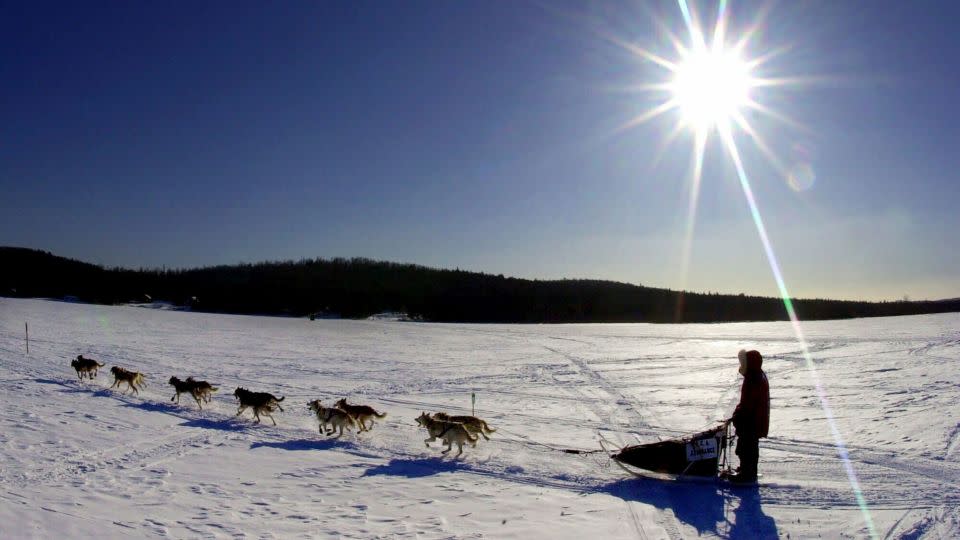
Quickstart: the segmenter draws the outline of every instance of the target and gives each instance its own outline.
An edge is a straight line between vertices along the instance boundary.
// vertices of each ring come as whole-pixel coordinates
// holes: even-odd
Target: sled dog
[[[168,382],[171,385],[175,387],[175,394],[171,397],[171,401],[175,400],[179,405],[180,393],[190,393],[197,402],[198,406],[202,409],[202,406],[196,395],[193,394],[194,387],[191,383],[181,380],[175,376],[171,376]]]
[[[71,366],[77,371],[78,379],[82,380],[85,374],[88,379],[95,378],[98,372],[98,368],[106,365],[93,359],[84,358],[82,354],[77,356],[77,358],[71,362]]]
[[[110,371],[114,376],[114,382],[111,388],[115,387],[119,389],[120,382],[127,383],[128,389],[132,389],[135,395],[139,393],[139,388],[145,387],[145,375],[139,372],[130,371],[124,368],[117,366],[113,366]],[[123,393],[127,393],[125,389]]]
[[[235,396],[240,403],[237,414],[238,417],[247,407],[252,408],[256,422],[260,424],[260,415],[262,414],[271,418],[275,426],[276,422],[272,415],[273,411],[278,408],[283,411],[279,403],[285,399],[285,397],[277,398],[270,393],[262,392],[252,392],[239,386],[234,393]]]
[[[432,417],[439,420],[462,423],[471,433],[480,434],[487,440],[489,440],[488,434],[491,434],[497,430],[490,427],[483,419],[473,416],[466,415],[458,416],[452,416],[443,412],[437,412]]]
[[[478,438],[472,436],[470,432],[462,423],[445,421],[432,418],[428,413],[424,412],[416,419],[418,424],[426,429],[430,437],[424,440],[426,446],[429,447],[429,443],[434,441],[439,438],[447,445],[446,450],[442,451],[443,455],[447,453],[452,449],[453,442],[457,444],[459,450],[455,457],[459,457],[462,453],[464,443],[468,443],[475,448]]]
[[[202,409],[202,401],[209,402],[211,393],[218,390],[205,381],[195,381],[192,377],[188,377],[186,381],[182,381],[173,375],[169,380],[169,384],[175,387],[175,394],[170,400],[179,403],[181,393],[189,393],[197,403],[199,408]]]
[[[333,434],[339,428],[339,434],[334,438],[338,438],[343,435],[344,426],[356,428],[356,422],[354,418],[341,409],[323,406],[318,398],[308,403],[308,407],[313,411],[320,423],[319,428],[320,432],[328,436]],[[326,431],[328,422],[331,426],[330,430]]]
[[[359,432],[368,431],[373,427],[373,418],[383,418],[388,415],[385,413],[379,413],[369,406],[365,405],[351,405],[346,403],[346,398],[342,398],[333,404],[335,407],[345,412],[354,418],[360,427]],[[370,421],[370,426],[366,426],[366,421]]]
[[[208,403],[212,400],[212,393],[218,392],[218,388],[213,386],[208,382],[204,380],[198,381],[192,377],[188,377],[185,382],[193,384],[193,393],[196,400],[198,396]]]

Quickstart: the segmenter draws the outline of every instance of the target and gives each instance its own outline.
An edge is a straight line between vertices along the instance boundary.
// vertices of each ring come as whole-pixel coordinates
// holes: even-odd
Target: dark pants
[[[738,441],[736,449],[736,453],[740,459],[740,469],[739,474],[745,477],[756,478],[758,469],[759,451],[759,438],[751,436],[738,435]]]

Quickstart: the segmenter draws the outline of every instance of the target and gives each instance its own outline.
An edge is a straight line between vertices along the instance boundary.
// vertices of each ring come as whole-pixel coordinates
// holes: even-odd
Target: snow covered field
[[[960,318],[958,314],[804,323],[816,370],[810,371],[788,323],[685,325],[470,325],[248,317],[0,298],[0,538],[152,537],[683,538],[703,536],[724,538],[869,536],[868,518],[879,538],[960,538]],[[761,442],[761,487],[722,489],[712,484],[672,483],[629,477],[602,454],[571,455],[554,448],[598,449],[598,433],[623,445],[693,432],[729,415],[738,398],[737,352],[742,347],[763,352],[772,392],[771,438]],[[499,431],[455,460],[423,445],[426,435],[413,420],[422,411],[470,412],[470,392],[477,393],[477,412]],[[390,414],[368,433],[332,440],[320,435],[305,403],[317,397],[329,403],[342,395]],[[233,390],[237,385],[286,396],[277,426],[253,424],[249,412],[237,419]],[[188,397],[173,405],[169,376],[198,376],[221,386],[212,403],[201,412]],[[137,397],[108,389],[112,364],[145,372],[149,386]],[[852,486],[816,388],[818,379],[835,418],[836,433],[845,440],[864,506]],[[79,382],[68,362],[80,353],[107,363],[96,380]],[[30,354],[24,348],[24,321],[30,324]]]

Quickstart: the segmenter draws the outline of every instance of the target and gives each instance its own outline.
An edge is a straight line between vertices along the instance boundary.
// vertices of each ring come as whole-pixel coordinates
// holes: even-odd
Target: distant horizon
[[[426,264],[414,261],[385,259],[360,255],[347,256],[341,255],[322,255],[236,261],[187,266],[160,265],[156,266],[106,264],[79,257],[69,256],[47,249],[24,246],[7,245],[0,248],[25,249],[46,252],[54,256],[62,257],[108,269],[136,270],[187,271],[220,266],[231,266],[266,263],[266,264],[305,260],[362,259],[401,265],[410,265],[439,270],[453,271],[457,270],[516,279],[547,281],[576,280],[602,281],[620,283],[634,286],[670,290],[678,292],[697,294],[714,294],[734,296],[742,295],[769,298],[778,298],[777,294],[755,294],[744,291],[731,292],[715,289],[702,290],[686,289],[678,289],[651,283],[634,282],[599,276],[565,276],[553,277],[513,275],[502,272],[456,266]],[[800,300],[829,300],[863,302],[895,302],[905,300],[903,297],[871,299],[861,298],[812,297],[793,296],[792,298]],[[910,298],[906,300],[912,302],[934,302],[960,299],[960,295],[937,298]]]

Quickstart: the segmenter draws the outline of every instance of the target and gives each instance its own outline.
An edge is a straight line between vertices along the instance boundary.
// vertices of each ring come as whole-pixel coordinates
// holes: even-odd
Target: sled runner
[[[670,480],[705,481],[711,482],[720,479],[724,479],[732,473],[727,462],[727,449],[735,438],[729,434],[729,422],[726,421],[717,426],[705,431],[684,437],[644,444],[631,445],[615,450],[611,450],[609,441],[601,440],[601,446],[619,466],[629,473],[637,476]]]

